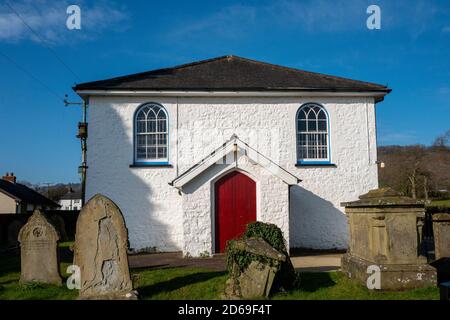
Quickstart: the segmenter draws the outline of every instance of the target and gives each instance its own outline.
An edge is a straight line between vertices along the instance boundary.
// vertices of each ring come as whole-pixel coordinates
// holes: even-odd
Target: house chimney
[[[7,172],[5,176],[2,177],[2,179],[13,183],[16,183],[16,176],[14,176],[14,173],[11,173],[11,174]]]

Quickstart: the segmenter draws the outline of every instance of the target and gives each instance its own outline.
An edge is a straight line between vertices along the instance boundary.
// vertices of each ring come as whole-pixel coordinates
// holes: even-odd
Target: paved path
[[[131,268],[163,268],[186,267],[205,268],[217,271],[226,271],[226,260],[225,255],[218,255],[211,258],[183,258],[181,252],[174,252],[172,253],[139,254],[137,255],[129,255],[129,263]]]
[[[130,255],[129,258],[130,268],[156,268],[189,267],[211,269],[215,271],[226,271],[226,259],[225,255],[216,255],[211,258],[191,258],[183,259],[181,252],[177,252],[173,253],[162,253],[148,254]],[[310,254],[312,255],[296,256],[291,257],[292,262],[297,271],[306,272],[322,272],[338,270],[340,267],[340,260],[343,254]]]
[[[296,270],[302,272],[319,272],[336,271],[340,269],[341,260],[342,254],[317,254],[319,255],[296,256],[290,258]]]

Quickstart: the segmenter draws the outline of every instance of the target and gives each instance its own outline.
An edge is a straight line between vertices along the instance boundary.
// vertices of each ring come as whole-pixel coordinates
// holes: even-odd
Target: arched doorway
[[[215,184],[215,252],[220,253],[224,252],[228,240],[241,236],[245,230],[247,224],[256,220],[256,183],[246,175],[237,171],[233,171],[218,180]]]

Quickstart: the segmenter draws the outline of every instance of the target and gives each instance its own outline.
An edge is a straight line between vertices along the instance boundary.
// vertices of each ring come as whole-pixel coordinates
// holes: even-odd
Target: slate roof
[[[392,91],[387,86],[328,75],[310,72],[248,59],[236,56],[224,56],[216,58],[195,62],[174,67],[155,70],[124,76],[103,80],[78,84],[72,89],[76,90],[130,90],[137,91],[142,90],[223,91],[297,91],[340,92],[367,92],[388,93]]]
[[[32,204],[41,205],[47,207],[53,207],[55,208],[60,206],[50,199],[42,195],[36,191],[22,184],[18,183],[14,183],[1,179],[0,180],[0,192],[2,192],[17,200],[17,201],[24,202],[28,204]]]

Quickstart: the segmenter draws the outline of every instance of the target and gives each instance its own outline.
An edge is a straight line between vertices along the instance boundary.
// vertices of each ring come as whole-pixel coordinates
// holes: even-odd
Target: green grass
[[[0,300],[21,300],[25,299],[38,300],[44,300],[48,299],[55,300],[60,300],[75,299],[77,295],[77,292],[67,289],[65,286],[61,287],[36,283],[24,285],[19,285],[20,273],[20,261],[19,257],[1,257],[0,268]],[[65,280],[68,276],[65,272],[69,263],[61,263],[61,274]]]
[[[435,300],[439,299],[439,291],[437,287],[432,287],[420,289],[398,292],[386,292],[372,291],[348,278],[340,272],[331,272],[327,273],[301,273],[300,288],[285,294],[277,294],[272,299],[281,299],[288,300],[292,299],[309,300]]]
[[[225,272],[217,272],[205,269],[193,268],[168,268],[170,269],[131,270],[131,274],[138,276],[135,285],[142,299],[179,299],[183,300],[210,299],[220,299],[220,294],[223,292],[227,276]],[[375,300],[379,299],[420,300],[439,299],[439,293],[436,287],[400,292],[377,292],[371,291],[347,278],[341,272],[332,272],[328,273],[302,273],[300,287],[287,293],[279,293],[273,296],[272,299],[328,300],[333,299],[359,300],[366,299]],[[0,299],[50,299],[54,300],[65,299],[76,299],[78,292],[74,290],[68,290],[65,286],[59,287],[36,284],[22,286],[17,283],[20,277],[20,262],[18,257],[1,257],[0,268]],[[64,278],[68,276],[65,271],[69,263],[65,262],[61,264],[61,273]]]
[[[173,268],[169,269],[150,270],[139,272],[140,279],[136,286],[141,299],[149,299],[170,300],[174,299],[189,300],[198,300],[203,299],[208,300],[220,298],[220,294],[224,291],[225,282],[227,277],[225,272],[216,272],[209,270],[194,268]]]
[[[431,202],[432,207],[433,206],[446,207],[450,207],[450,200],[435,200]]]

